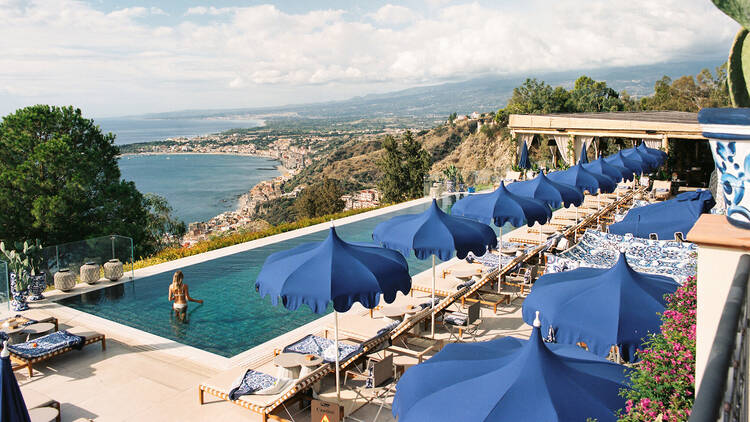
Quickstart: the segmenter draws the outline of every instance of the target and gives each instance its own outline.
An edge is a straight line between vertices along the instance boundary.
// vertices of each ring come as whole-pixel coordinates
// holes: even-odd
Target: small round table
[[[52,407],[40,407],[29,410],[29,415],[31,422],[50,422],[55,421],[59,414],[58,410]]]
[[[281,353],[274,357],[274,363],[278,368],[277,378],[285,378],[296,379],[299,375],[300,365],[299,354],[295,353]]]
[[[474,268],[465,268],[463,269],[457,269],[452,271],[451,273],[454,277],[462,279],[468,279],[472,277],[481,273],[481,272]]]
[[[54,330],[55,326],[53,323],[37,323],[26,326],[20,333],[28,335],[26,341],[28,341],[34,336],[40,336],[48,333]]]
[[[383,306],[381,312],[383,316],[394,321],[402,319],[406,313],[406,310],[404,306],[396,306],[393,305],[389,306]]]

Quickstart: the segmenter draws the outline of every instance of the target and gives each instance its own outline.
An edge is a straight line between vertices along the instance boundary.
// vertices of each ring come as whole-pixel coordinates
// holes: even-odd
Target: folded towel
[[[75,335],[63,330],[61,330],[27,342],[9,345],[10,352],[18,356],[27,359],[31,359],[60,350],[66,347],[71,347],[78,350],[82,349],[85,339],[84,337]]]
[[[429,301],[421,303],[418,305],[423,309],[425,309],[431,307],[431,304],[437,305],[440,301],[440,299],[435,297],[434,302]]]
[[[469,287],[476,283],[476,281],[472,279],[464,283],[460,284],[457,286],[457,290],[460,290],[464,288]]]
[[[379,336],[386,333],[391,331],[400,324],[400,321],[395,321],[378,330],[376,336]]]
[[[283,349],[283,353],[292,352],[290,353],[311,354],[322,357],[325,362],[335,362],[335,341],[333,340],[310,334],[294,343],[287,346]],[[339,362],[344,361],[360,350],[360,346],[353,345],[339,342]]]
[[[459,326],[466,326],[468,322],[468,315],[464,313],[460,312],[453,312],[444,316],[444,323],[448,323],[452,325]]]
[[[250,369],[233,384],[229,394],[230,400],[237,400],[240,396],[253,394],[258,395],[270,395],[279,394],[293,382],[293,380],[286,378],[277,379],[276,377],[257,371]]]

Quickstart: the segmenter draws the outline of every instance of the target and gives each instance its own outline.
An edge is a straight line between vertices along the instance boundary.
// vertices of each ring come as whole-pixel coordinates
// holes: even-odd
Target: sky
[[[478,1],[414,0],[400,2],[345,0],[319,1],[301,0],[279,1],[189,0],[141,1],[131,0],[0,0],[0,116],[31,104],[74,105],[93,118],[181,110],[271,106],[332,100],[491,75],[505,75],[678,62],[725,57],[739,26],[713,6],[709,0],[512,0]]]

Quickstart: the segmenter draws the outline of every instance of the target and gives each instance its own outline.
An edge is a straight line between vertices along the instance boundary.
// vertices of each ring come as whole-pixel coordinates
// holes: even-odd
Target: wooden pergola
[[[661,148],[668,153],[668,139],[681,139],[704,140],[700,126],[697,120],[697,113],[670,111],[651,111],[645,112],[570,113],[558,114],[523,115],[517,114],[510,115],[508,126],[514,136],[528,139],[524,142],[530,143],[530,135],[569,136],[574,146],[568,153],[579,153],[582,142],[587,148],[593,137],[642,139],[652,145],[660,143]]]

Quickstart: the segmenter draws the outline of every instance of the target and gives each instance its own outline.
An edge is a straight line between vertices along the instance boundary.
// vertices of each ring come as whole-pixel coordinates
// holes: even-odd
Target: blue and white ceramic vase
[[[11,296],[12,298],[11,303],[11,307],[14,311],[18,312],[25,311],[29,309],[27,302],[28,288],[23,290],[17,290],[17,277],[14,272],[10,272],[10,280]]]
[[[698,118],[704,137],[708,138],[719,178],[719,188],[716,195],[723,191],[727,219],[733,225],[746,229],[750,229],[750,192],[745,196],[746,187],[750,188],[750,108],[705,108],[698,113]]]
[[[47,289],[46,275],[45,273],[39,274],[41,275],[30,276],[30,280],[28,289],[31,294],[27,300],[30,301],[37,301],[45,299],[43,292]]]

